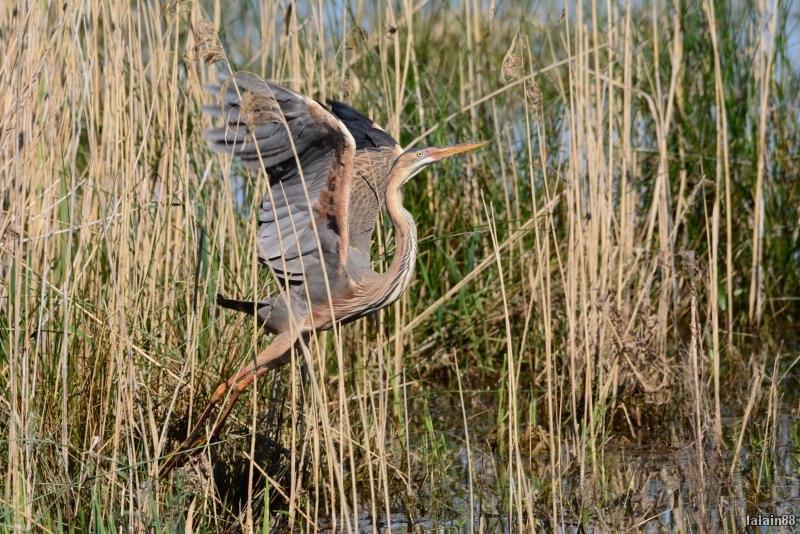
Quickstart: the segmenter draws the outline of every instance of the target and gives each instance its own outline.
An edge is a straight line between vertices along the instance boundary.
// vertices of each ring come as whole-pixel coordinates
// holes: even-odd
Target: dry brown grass
[[[1,530],[73,531],[191,529],[250,532],[262,528],[315,530],[322,525],[352,533],[401,514],[438,519],[463,500],[493,502],[506,524],[571,528],[585,517],[614,519],[613,528],[638,528],[638,521],[617,501],[646,483],[626,466],[608,463],[609,445],[671,431],[670,445],[692,452],[693,479],[738,475],[755,421],[770,440],[752,483],[759,493],[772,475],[784,385],[797,379],[791,345],[779,359],[774,328],[797,321],[797,279],[786,265],[797,257],[797,186],[785,178],[797,169],[797,75],[774,39],[786,22],[764,1],[742,12],[752,30],[735,58],[728,48],[735,40],[720,27],[736,12],[705,0],[696,10],[658,2],[649,10],[591,2],[533,17],[517,2],[485,9],[475,0],[462,1],[455,9],[404,0],[376,8],[359,1],[340,4],[266,1],[261,4],[175,1],[161,7],[115,0],[69,1],[63,4],[13,2],[0,6],[0,396]],[[257,266],[253,220],[266,180],[208,152],[200,131],[212,125],[197,107],[212,100],[201,88],[228,70],[250,70],[316,97],[353,101],[407,145],[490,139],[492,149],[429,172],[407,187],[406,203],[418,219],[421,239],[417,278],[408,293],[391,310],[314,338],[285,370],[260,381],[233,415],[222,438],[170,480],[155,479],[161,457],[186,433],[215,385],[269,342],[251,321],[215,308],[215,293],[262,298],[278,289]],[[709,525],[715,508],[734,519],[715,488],[680,526]],[[383,269],[395,245],[388,224],[382,220],[375,237],[375,268]],[[273,119],[273,102],[247,102],[247,124]],[[489,516],[470,506],[468,528],[479,531]],[[736,79],[747,87],[741,109],[730,105]],[[453,473],[461,449],[466,460],[462,487]],[[722,427],[725,413],[744,416],[733,430]]]

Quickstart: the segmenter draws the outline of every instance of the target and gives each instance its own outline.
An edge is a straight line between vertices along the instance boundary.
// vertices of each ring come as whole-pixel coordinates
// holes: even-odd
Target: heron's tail
[[[254,315],[258,313],[261,308],[272,305],[272,300],[264,301],[245,301],[229,299],[220,294],[217,294],[216,303],[222,307]]]

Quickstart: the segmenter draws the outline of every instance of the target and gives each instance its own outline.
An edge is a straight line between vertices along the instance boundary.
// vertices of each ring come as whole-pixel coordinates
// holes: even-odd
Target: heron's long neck
[[[410,213],[402,207],[399,186],[395,180],[389,179],[387,187],[385,200],[388,214],[394,228],[396,247],[395,253],[391,264],[387,271],[380,276],[384,285],[384,292],[386,296],[383,306],[389,305],[397,300],[407,288],[412,279],[417,257],[417,233],[415,223]]]

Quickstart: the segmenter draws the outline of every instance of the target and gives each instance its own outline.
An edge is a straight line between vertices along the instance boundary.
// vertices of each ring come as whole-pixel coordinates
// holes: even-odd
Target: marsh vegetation
[[[612,2],[542,3],[507,1],[174,1],[166,6],[120,0],[39,1],[0,4],[0,264],[0,530],[55,532],[306,532],[439,531],[462,532],[743,531],[746,514],[800,511],[800,441],[797,331],[800,320],[800,49],[797,4],[778,0]],[[266,180],[208,151],[201,132],[213,124],[198,109],[210,99],[201,86],[240,69],[251,71],[319,99],[345,100],[368,114],[406,147],[485,139],[492,145],[461,160],[446,161],[405,185],[405,205],[417,221],[420,239],[416,278],[402,300],[372,317],[315,337],[290,366],[259,379],[234,412],[220,438],[166,480],[157,480],[160,461],[185,435],[217,384],[270,342],[251,319],[214,306],[215,294],[259,299],[278,290],[269,272],[257,267],[255,217]],[[376,269],[384,269],[394,250],[391,227],[383,216],[372,242]]]

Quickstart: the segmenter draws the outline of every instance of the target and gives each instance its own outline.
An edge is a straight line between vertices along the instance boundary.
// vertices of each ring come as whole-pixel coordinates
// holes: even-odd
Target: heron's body
[[[317,220],[316,230],[323,254],[315,247],[291,265],[280,254],[275,257],[260,254],[260,260],[271,266],[279,277],[288,282],[288,290],[272,298],[257,303],[255,308],[259,321],[265,329],[276,335],[289,330],[290,316],[300,330],[329,330],[335,323],[346,324],[391,304],[399,298],[411,282],[416,258],[416,228],[410,214],[402,208],[397,215],[403,217],[406,224],[397,236],[397,248],[392,266],[384,273],[374,272],[369,253],[374,224],[386,194],[386,182],[390,169],[369,150],[363,150],[356,154],[354,169],[371,168],[371,173],[356,171],[350,198],[350,208],[357,207],[372,223],[370,228],[351,233],[345,261],[341,262],[338,248],[339,238],[334,226],[324,220]],[[226,307],[250,313],[254,311],[254,303],[219,298],[218,303]],[[266,207],[271,204],[267,195],[262,203],[262,216],[272,212]],[[269,250],[271,236],[259,240],[262,250]],[[261,221],[260,233],[269,232],[272,222]],[[313,238],[315,229],[309,225],[309,239]],[[290,227],[287,234],[293,239],[295,231]],[[284,261],[289,275],[284,277]],[[325,245],[337,242],[337,247]],[[374,185],[368,184],[370,179],[375,181]]]
[[[225,126],[206,131],[212,150],[236,156],[250,169],[266,171],[270,183],[259,210],[258,259],[275,273],[282,289],[278,295],[256,303],[218,297],[219,305],[257,315],[261,326],[277,336],[255,361],[217,388],[195,428],[162,469],[162,475],[173,466],[176,456],[198,442],[198,432],[216,404],[233,388],[229,402],[210,434],[217,434],[239,394],[256,376],[290,362],[292,347],[313,331],[326,330],[370,314],[396,301],[411,283],[416,259],[417,235],[413,218],[401,205],[401,187],[407,180],[435,161],[483,145],[479,143],[403,151],[395,140],[368,118],[347,105],[330,101],[330,110],[314,100],[249,74],[237,74],[222,86],[209,89],[220,94],[221,103],[202,107],[207,113],[225,118]],[[396,248],[393,260],[386,271],[380,274],[371,267],[370,244],[378,214],[383,204],[394,228]]]

